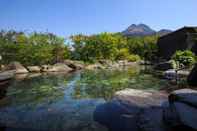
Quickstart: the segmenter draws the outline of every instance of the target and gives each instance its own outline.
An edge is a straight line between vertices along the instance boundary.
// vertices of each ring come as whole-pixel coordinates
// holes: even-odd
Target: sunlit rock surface
[[[41,67],[37,66],[28,66],[27,69],[31,72],[35,72],[33,73],[37,72],[36,73],[41,71]]]
[[[166,92],[150,91],[151,90],[147,91],[132,89],[127,89],[125,90],[119,91],[115,93],[115,95],[114,99],[115,99],[125,104],[132,104],[132,105],[134,104],[138,106],[158,106],[167,99],[168,94]]]
[[[161,106],[162,102],[166,101],[167,99],[167,93],[163,92],[153,91],[146,91],[131,89],[126,89],[115,93],[114,99],[111,102],[98,106],[94,113],[94,116],[95,120],[106,126],[112,131],[138,131],[142,129],[146,131],[164,131],[164,125],[162,122],[162,110]],[[158,124],[153,124],[156,123]]]
[[[9,64],[6,68],[6,70],[15,70],[15,73],[18,74],[28,73],[28,70],[22,65],[18,62],[13,62]]]
[[[197,130],[196,122],[197,120],[197,108],[196,101],[197,93],[195,90],[187,89],[178,90],[173,92],[167,98],[168,94],[167,93],[158,91],[146,91],[130,89],[126,89],[115,93],[114,99],[111,101],[102,105],[98,106],[97,107],[94,113],[94,119],[100,123],[108,127],[112,131],[171,131],[193,131]]]

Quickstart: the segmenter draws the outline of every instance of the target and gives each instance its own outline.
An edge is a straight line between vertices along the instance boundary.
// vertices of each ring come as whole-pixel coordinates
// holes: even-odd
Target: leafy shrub
[[[129,55],[127,58],[128,61],[131,62],[135,62],[140,60],[140,56],[138,55],[137,55],[131,54],[133,55]]]
[[[119,50],[116,57],[116,60],[124,60],[128,58],[130,56],[129,51],[127,48],[123,48]]]
[[[194,53],[192,51],[188,50],[185,50],[187,51],[175,51],[177,52],[173,55],[172,59],[177,63],[177,66],[181,67],[179,66],[189,67],[193,65],[196,61],[196,57]]]

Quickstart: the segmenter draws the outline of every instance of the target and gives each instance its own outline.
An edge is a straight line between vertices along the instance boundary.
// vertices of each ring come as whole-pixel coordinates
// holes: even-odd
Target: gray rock
[[[14,76],[15,71],[2,71],[4,72],[0,72],[0,99],[5,95],[1,95],[5,93],[5,91],[3,91],[5,87],[7,87],[10,83],[10,81]]]
[[[125,105],[118,103],[120,102],[115,101],[111,101],[111,102],[106,103],[102,105],[97,106],[96,110],[94,112],[94,120],[105,126],[111,131],[138,131],[137,123],[138,113],[139,113],[141,108],[140,108],[135,105],[130,105],[129,107]]]
[[[192,70],[187,79],[189,85],[192,86],[197,86],[197,63],[194,68]]]
[[[175,127],[180,126],[180,122],[179,117],[175,109],[176,108],[173,108],[172,104],[171,106],[167,106],[169,107],[163,109],[163,118],[164,122],[167,126],[172,128]]]
[[[164,72],[164,78],[171,80],[171,79],[175,79],[177,77],[177,73],[176,70],[172,69],[170,69]]]
[[[55,71],[52,65],[42,65],[41,67],[41,71],[44,72],[55,72],[56,70]]]
[[[84,68],[84,65],[79,62],[70,60],[65,60],[64,63],[71,68],[75,70],[79,70]]]
[[[156,129],[161,129],[163,125],[162,124],[162,110],[160,106],[163,101],[167,100],[167,94],[165,93],[153,91],[146,91],[130,89],[125,89],[127,90],[123,90],[116,93],[113,100],[112,101],[97,107],[94,113],[94,119],[98,122],[106,126],[111,130],[109,131],[138,131],[145,128],[148,130],[153,129],[155,129],[151,131],[168,131],[164,129],[160,130]],[[150,121],[143,123],[146,118],[150,119]],[[154,124],[157,120],[158,125],[154,125]],[[148,112],[152,112],[149,115]],[[151,108],[151,107],[155,107],[156,108]],[[146,128],[147,126],[150,128]],[[145,110],[148,109],[147,111]]]
[[[10,71],[6,71],[0,72],[0,82],[3,81],[11,79],[14,75],[15,70],[14,72],[14,70]]]
[[[161,107],[151,107],[149,108],[143,109],[140,113],[139,115],[138,126],[141,131],[168,131],[170,130],[169,127],[166,126],[163,121],[163,108]]]
[[[58,64],[50,65],[45,65],[41,66],[41,71],[44,72],[65,72],[63,73],[67,72],[66,73],[71,71],[74,70],[66,65],[67,64],[61,63],[56,63]]]
[[[27,69],[31,72],[40,72],[41,70],[42,69],[38,66],[28,66]]]
[[[22,65],[18,62],[13,62],[9,64],[6,68],[6,70],[15,70],[15,73],[18,74],[28,73],[28,70]]]
[[[169,95],[169,102],[171,103],[176,102],[180,102],[193,106],[197,108],[197,90],[187,89],[180,89],[182,90],[177,90],[173,92]]]
[[[168,94],[165,92],[154,91],[148,90],[148,91],[133,89],[124,89],[126,90],[122,90],[115,93],[114,98],[116,100],[121,102],[122,103],[129,105],[137,105],[139,107],[143,107],[143,108],[154,106],[161,106],[163,102],[167,100]]]
[[[164,76],[165,78],[170,80],[173,79],[184,77],[187,77],[189,75],[189,71],[185,70],[181,70],[177,71],[174,69],[168,69],[170,70],[166,70],[164,73]]]
[[[173,121],[179,124],[177,125],[179,126],[187,126],[193,129],[197,130],[197,114],[196,116],[197,112],[197,109],[194,107],[188,105],[184,103],[178,102],[174,102],[173,105],[174,110],[175,110],[178,117],[179,118],[175,120],[177,121]]]
[[[172,127],[174,129],[181,128],[179,127],[184,127],[184,129],[191,129],[196,130],[197,128],[197,123],[196,125],[197,119],[197,91],[189,89],[183,89],[172,92],[169,96],[169,107],[164,110],[164,120],[168,126]]]
[[[58,63],[54,65],[52,66],[54,67],[52,67],[55,72],[69,72],[73,70],[73,69],[67,66],[66,64],[62,63]]]

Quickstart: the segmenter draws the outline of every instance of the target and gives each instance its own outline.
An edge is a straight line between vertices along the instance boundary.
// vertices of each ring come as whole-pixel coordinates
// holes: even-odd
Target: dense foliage
[[[102,33],[100,34],[90,36],[78,35],[72,36],[71,38],[74,44],[73,46],[74,50],[75,51],[71,54],[74,59],[88,61],[93,61],[101,59],[120,60],[125,59],[133,61],[139,60],[140,58],[143,59],[152,60],[156,56],[157,48],[156,44],[158,36],[137,37],[125,37],[118,33],[113,33],[115,34],[109,33]]]
[[[80,60],[88,62],[94,62],[98,60],[104,59],[113,60],[122,60],[137,61],[141,59],[145,59],[152,60],[156,56],[157,48],[156,44],[157,40],[157,36],[141,37],[125,37],[120,34],[122,33],[102,33],[94,35],[88,36],[84,35],[80,35],[70,36],[72,43],[68,44],[65,44],[65,39],[50,33],[39,33],[35,32],[30,34],[27,34],[23,32],[9,31],[0,31],[0,56],[2,56],[2,63],[7,64],[13,61],[18,61],[25,65],[35,65],[50,64],[63,61],[65,59],[69,59]],[[73,46],[67,46],[71,44]]]
[[[196,61],[196,57],[194,53],[192,51],[188,50],[184,51],[175,51],[177,52],[173,55],[172,59],[177,63],[178,68],[185,67],[189,67],[193,65]]]
[[[18,61],[25,65],[34,65],[47,64],[57,62],[62,60],[69,57],[69,52],[68,48],[64,43],[64,39],[55,35],[48,33],[33,33],[29,35],[27,35],[22,32],[9,31],[7,32],[1,31],[0,34],[0,55],[2,56],[2,60],[3,64],[7,64],[12,61]]]

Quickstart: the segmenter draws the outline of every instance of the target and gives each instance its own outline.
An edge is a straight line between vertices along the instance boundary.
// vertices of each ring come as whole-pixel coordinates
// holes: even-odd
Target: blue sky
[[[118,32],[123,30],[133,23],[135,24],[142,23],[146,24],[157,30],[164,28],[172,29],[174,30],[183,26],[197,26],[197,17],[196,13],[197,9],[197,0],[0,0],[0,29],[9,29],[35,31],[48,31],[63,36],[68,36],[74,34],[80,33],[89,34],[93,34],[101,32]]]

